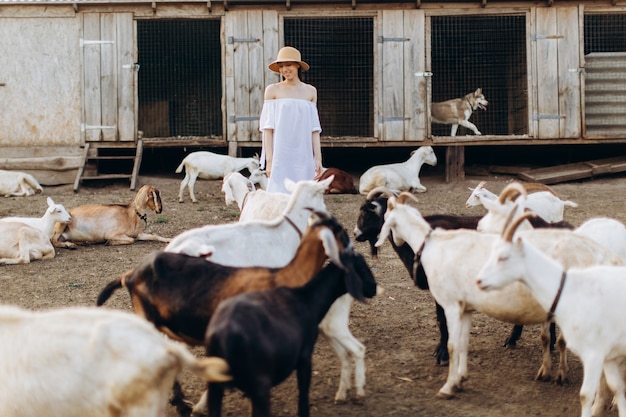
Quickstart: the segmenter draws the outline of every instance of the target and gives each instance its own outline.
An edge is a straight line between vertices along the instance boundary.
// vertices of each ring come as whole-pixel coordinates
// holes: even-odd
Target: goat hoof
[[[549,374],[545,374],[541,372],[539,372],[535,378],[535,380],[543,382],[547,382],[551,381],[552,378],[551,377]]]
[[[436,394],[436,398],[446,400],[452,399],[455,396],[452,394],[447,393],[440,391]]]
[[[365,403],[365,396],[361,396],[357,395],[358,396],[353,397],[351,403],[352,401],[352,404],[360,405],[364,405]]]

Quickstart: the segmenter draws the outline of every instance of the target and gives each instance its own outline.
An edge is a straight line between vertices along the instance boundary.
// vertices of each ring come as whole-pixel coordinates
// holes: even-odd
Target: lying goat
[[[0,170],[0,194],[6,197],[15,196],[31,196],[37,193],[41,193],[43,189],[37,180],[30,174],[17,171]]]
[[[546,185],[538,183],[518,183],[522,185],[528,194],[525,204],[525,208],[536,213],[547,222],[553,223],[563,221],[564,207],[578,207],[578,204],[569,200],[561,200],[551,188]],[[472,192],[468,198],[465,204],[467,208],[482,205],[484,200],[495,201],[499,199],[499,196],[484,188],[485,181],[481,181],[475,188],[469,188]]]
[[[410,158],[404,162],[382,165],[373,166],[367,170],[361,175],[359,183],[359,193],[365,194],[377,187],[385,187],[398,192],[402,191],[423,192],[427,191],[427,188],[421,184],[419,177],[421,168],[424,163],[434,166],[438,163],[434,150],[431,146],[423,146],[412,152]]]
[[[175,379],[187,369],[206,381],[227,381],[231,379],[226,362],[219,358],[197,358],[181,344],[167,339],[150,324],[137,316],[119,311],[91,308],[68,308],[50,311],[33,312],[14,307],[0,306],[0,371],[4,377],[0,385],[0,415],[7,417],[83,417],[164,416],[171,387]]]
[[[328,194],[357,194],[358,192],[354,184],[353,176],[347,172],[335,167],[330,167],[328,168],[324,168],[322,173],[318,179],[316,180],[321,181],[333,175],[334,179],[330,185],[327,191]]]
[[[115,290],[124,286],[129,291],[135,312],[152,322],[165,333],[176,339],[195,345],[202,344],[206,328],[212,315],[220,302],[240,293],[279,286],[297,287],[305,284],[322,268],[327,258],[338,264],[338,250],[352,247],[349,237],[339,223],[333,218],[318,211],[316,220],[307,230],[292,261],[283,268],[251,267],[229,267],[208,262],[201,258],[165,252],[157,252],[146,257],[139,266],[114,280],[103,289],[97,300],[98,305],[102,305]],[[338,299],[320,326],[334,348],[340,353],[339,347],[349,344],[353,338],[348,327],[350,308],[352,301],[349,295]],[[345,355],[340,357],[342,361],[342,378],[339,389],[344,396],[349,386],[350,358]],[[364,382],[364,368],[357,365],[357,381],[361,389]]]
[[[542,365],[536,379],[550,379],[551,360],[545,312],[522,284],[507,287],[500,292],[492,294],[481,293],[475,284],[475,277],[483,263],[484,254],[489,251],[498,235],[465,229],[453,230],[432,229],[416,208],[403,203],[415,196],[404,192],[398,199],[391,197],[388,201],[388,207],[380,237],[376,245],[381,246],[390,234],[397,245],[407,242],[419,256],[415,262],[421,262],[427,277],[431,294],[444,309],[449,331],[448,348],[451,354],[448,379],[437,395],[441,398],[451,398],[455,390],[462,389],[462,383],[467,377],[467,356],[472,313],[479,311],[499,320],[516,324],[544,324]],[[588,238],[563,229],[536,229],[522,232],[529,239],[566,267],[602,264],[620,265],[622,261],[607,249]],[[563,381],[567,378],[567,369],[565,343],[559,345],[561,352],[561,361],[556,380]]]
[[[45,259],[51,259],[55,257],[55,250],[50,240],[50,237],[38,229],[19,222],[0,222],[0,264],[20,264],[29,263],[34,260]]]
[[[41,218],[17,217],[7,217],[0,219],[3,222],[18,222],[26,224],[41,231],[50,238],[52,238],[55,226],[56,223],[65,224],[69,223],[71,221],[71,217],[63,205],[55,203],[51,197],[47,197],[47,201],[48,207],[44,214]]]
[[[250,292],[223,301],[217,308],[207,329],[206,337],[207,355],[221,357],[229,364],[233,378],[231,385],[243,391],[252,402],[252,415],[258,417],[270,417],[270,388],[283,382],[293,371],[297,370],[298,392],[298,417],[309,417],[309,392],[312,370],[312,355],[318,332],[318,325],[333,303],[346,292],[358,300],[363,301],[365,297],[372,298],[376,293],[376,284],[373,276],[363,257],[350,248],[340,255],[341,265],[329,264],[305,286],[296,288],[278,287],[262,291]],[[209,383],[209,417],[220,417],[224,384]]]
[[[133,201],[125,204],[91,205],[78,206],[69,210],[71,221],[66,224],[57,223],[52,238],[53,246],[71,248],[77,247],[74,242],[105,243],[109,245],[118,245],[133,244],[136,240],[145,241],[157,241],[166,243],[171,240],[154,234],[145,233],[144,229],[147,224],[147,211],[151,210],[156,213],[162,213],[162,203],[159,190],[150,185],[144,185],[138,191]]]
[[[192,202],[197,203],[194,191],[195,185],[197,178],[208,179],[220,179],[230,172],[237,172],[246,169],[251,172],[259,167],[259,159],[257,155],[247,158],[233,157],[206,151],[199,151],[188,154],[176,169],[175,173],[181,173],[184,167],[185,172],[185,176],[180,185],[179,192],[179,202],[183,202],[184,187],[188,187],[188,189]]]
[[[516,283],[523,283],[540,305],[545,315],[555,318],[567,340],[568,346],[582,361],[584,374],[580,391],[581,417],[591,417],[593,404],[603,372],[609,387],[614,393],[620,417],[626,416],[626,386],[621,366],[626,358],[626,330],[623,325],[623,296],[626,292],[626,266],[592,266],[584,268],[567,268],[545,254],[543,250],[524,237],[513,238],[516,229],[523,219],[524,215],[505,229],[501,239],[494,241],[489,258],[478,272],[476,282],[481,289],[488,291],[499,289],[503,291]]]

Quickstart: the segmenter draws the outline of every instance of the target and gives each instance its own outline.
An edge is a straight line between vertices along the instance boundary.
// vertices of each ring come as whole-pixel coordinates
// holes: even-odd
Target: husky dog
[[[475,92],[470,93],[461,98],[453,99],[441,102],[431,104],[431,116],[433,122],[443,124],[452,124],[451,136],[455,136],[459,125],[463,126],[473,131],[475,135],[481,135],[481,133],[474,124],[469,121],[470,115],[478,108],[485,110],[488,102],[482,93],[482,89],[478,88]]]

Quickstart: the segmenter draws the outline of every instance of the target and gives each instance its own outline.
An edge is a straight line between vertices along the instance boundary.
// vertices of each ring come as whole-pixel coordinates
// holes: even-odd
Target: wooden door
[[[427,115],[425,65],[425,49],[424,34],[425,20],[424,13],[419,10],[386,10],[379,13],[377,42],[378,48],[378,95],[377,115],[378,121],[376,135],[381,141],[421,141],[426,137]]]
[[[578,7],[536,7],[535,30],[531,35],[531,45],[534,49],[533,54],[536,71],[534,88],[535,92],[534,108],[532,116],[534,136],[540,139],[569,138],[577,138],[581,136],[581,125],[580,54],[579,19]]]
[[[84,13],[81,43],[83,54],[83,117],[82,130],[84,134],[84,141],[134,141],[136,136],[136,68],[135,27],[132,13]]]

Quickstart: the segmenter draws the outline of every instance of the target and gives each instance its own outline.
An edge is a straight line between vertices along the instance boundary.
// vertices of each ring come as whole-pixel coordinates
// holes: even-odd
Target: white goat
[[[503,189],[497,199],[493,200],[479,196],[483,205],[488,211],[478,223],[477,230],[482,232],[495,233],[500,234],[509,218],[518,217],[528,209],[528,200],[532,194],[529,195],[524,185],[518,182],[512,182]],[[528,230],[534,228],[529,221],[525,220],[522,224],[520,230]],[[513,209],[516,212],[512,213]]]
[[[151,241],[157,241],[166,243],[171,240],[154,234],[145,233],[144,229],[147,224],[147,211],[151,210],[156,213],[162,213],[162,203],[159,190],[150,185],[144,185],[137,192],[133,201],[123,204],[93,205],[86,205],[75,207],[69,210],[71,221],[65,224],[56,223],[51,242],[57,247],[73,248],[77,245],[73,242],[83,242],[100,243],[105,242],[109,245],[118,245],[133,244],[136,240]]]
[[[334,178],[330,177],[322,181],[302,181],[295,183],[286,179],[285,185],[291,193],[288,204],[281,217],[268,221],[259,220],[206,226],[186,231],[177,236],[166,246],[165,251],[183,253],[193,256],[202,256],[214,263],[239,267],[248,266],[283,267],[293,259],[311,214],[311,209],[325,212],[324,193]],[[341,362],[340,384],[335,397],[336,402],[347,401],[347,393],[351,386],[350,376],[354,368],[356,398],[365,397],[365,364],[364,360],[365,348],[349,331],[349,316],[353,298],[345,294],[335,302],[320,325],[320,329],[327,337],[331,346],[339,357]]]
[[[221,190],[224,194],[226,206],[236,203],[241,211],[244,201],[249,193],[256,190],[254,183],[238,172],[226,174],[223,179]]]
[[[252,181],[237,172],[228,174],[223,178],[222,192],[224,192],[226,206],[236,202],[240,210],[240,214],[239,221],[256,220],[271,220],[280,217],[287,206],[290,198],[289,194],[277,193],[270,193],[262,189],[256,189]]]
[[[582,223],[574,232],[588,237],[604,245],[610,249],[623,259],[626,260],[626,228],[624,224],[615,219],[604,217],[598,217],[589,219]]]
[[[180,343],[169,340],[156,330],[152,324],[133,314],[101,308],[71,308],[35,312],[8,306],[0,306],[0,371],[5,377],[0,384],[0,415],[15,417],[47,416],[52,417],[117,417],[164,416],[174,379],[186,368],[206,381],[229,381],[227,362],[217,357],[197,358]]]
[[[30,174],[17,171],[0,170],[0,194],[6,197],[13,196],[30,196],[43,191],[43,189],[37,180]]]
[[[528,206],[527,201],[533,194],[527,195],[524,186],[520,183],[511,183],[504,188],[497,200],[487,200],[482,197],[484,206],[488,209],[488,213],[478,222],[477,230],[482,232],[501,233],[509,218],[516,218],[522,215]],[[624,224],[615,219],[603,217],[597,217],[586,221],[573,232],[588,237],[614,252],[617,256],[626,262],[626,228]],[[529,230],[534,228],[526,218],[518,227],[518,230]]]
[[[374,166],[365,171],[360,177],[359,186],[359,194],[368,194],[370,190],[378,187],[385,187],[396,192],[404,191],[419,192],[424,192],[428,189],[421,184],[419,177],[421,168],[424,163],[434,166],[437,164],[437,159],[432,146],[422,146],[411,153],[411,157],[406,162]]]
[[[71,217],[63,205],[55,203],[51,197],[47,197],[47,201],[48,207],[43,216],[39,218],[17,217],[8,217],[0,219],[3,222],[20,222],[31,226],[43,232],[47,236],[52,237],[56,222],[63,224],[69,223],[71,221]]]
[[[475,283],[475,278],[498,235],[466,229],[452,230],[432,229],[416,208],[403,204],[406,198],[415,198],[412,194],[402,193],[398,199],[394,197],[389,198],[385,221],[376,245],[381,246],[391,233],[397,246],[407,242],[416,254],[422,254],[416,260],[422,263],[432,295],[445,311],[449,334],[448,346],[450,359],[448,379],[437,395],[441,398],[451,398],[455,390],[462,388],[462,383],[467,377],[467,356],[472,313],[478,311],[502,321],[523,325],[530,324],[544,324],[544,333],[548,328],[544,309],[536,302],[527,288],[521,284],[511,285],[496,293],[481,293]],[[588,238],[563,229],[535,229],[522,232],[524,236],[567,267],[600,264],[618,265],[623,263],[609,250]],[[549,349],[549,335],[542,337],[543,347],[543,362],[536,379],[550,379],[551,361]],[[566,379],[567,369],[565,345],[560,341],[561,360],[556,379],[561,382]]]
[[[262,220],[221,224],[213,224],[188,230],[174,237],[166,247],[165,251],[203,257],[215,263],[233,266],[254,266],[283,267],[294,257],[303,232],[306,228],[312,210],[325,212],[324,193],[333,178],[322,182],[312,181],[301,181],[297,183],[287,180],[285,182],[287,188],[292,192],[288,204],[281,217],[271,220]]]
[[[523,236],[512,239],[519,220],[512,223],[494,243],[489,258],[477,275],[477,284],[481,289],[489,291],[497,289],[506,290],[513,282],[525,284],[533,296],[549,316],[554,316],[568,343],[568,347],[581,358],[584,374],[580,391],[581,417],[592,417],[592,406],[603,372],[610,389],[614,392],[620,417],[626,416],[626,386],[620,365],[626,358],[626,329],[623,325],[624,307],[623,296],[626,292],[626,266],[592,266],[585,268],[567,268],[545,254],[543,250]]]
[[[20,222],[0,222],[0,264],[18,264],[29,263],[33,260],[46,259],[50,259],[55,257],[55,251],[50,239],[49,235],[46,235],[40,230]]]
[[[197,203],[194,191],[195,185],[197,178],[208,179],[220,179],[230,172],[237,172],[247,168],[250,173],[259,167],[259,160],[258,156],[243,158],[233,157],[206,151],[199,151],[188,154],[183,160],[177,168],[175,172],[180,174],[185,168],[185,176],[180,185],[179,194],[179,202],[184,202],[183,193],[187,185],[192,202]]]
[[[569,200],[561,200],[552,189],[543,184],[537,183],[520,183],[528,193],[525,203],[525,208],[535,212],[545,221],[551,223],[563,221],[564,207],[578,207],[578,204]],[[468,188],[472,191],[465,204],[467,208],[482,205],[484,200],[497,201],[499,196],[484,188],[486,181],[482,181],[474,188]]]
[[[268,181],[267,175],[265,171],[258,168],[253,170],[248,178],[254,185],[258,185],[258,187],[264,190],[266,190],[267,189]]]

